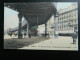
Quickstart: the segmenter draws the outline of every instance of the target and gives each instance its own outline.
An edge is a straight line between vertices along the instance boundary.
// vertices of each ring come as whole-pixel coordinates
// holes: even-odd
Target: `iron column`
[[[54,15],[54,38],[58,38],[58,13],[57,11]]]
[[[29,30],[29,25],[27,21],[27,36],[28,38]]]
[[[21,39],[22,37],[22,26],[21,28],[22,24],[22,15],[20,13],[18,14],[19,22],[18,33],[18,38]]]
[[[47,34],[47,24],[45,22],[45,38]]]

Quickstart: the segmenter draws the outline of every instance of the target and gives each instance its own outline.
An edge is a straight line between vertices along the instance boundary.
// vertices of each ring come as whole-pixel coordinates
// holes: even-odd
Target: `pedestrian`
[[[17,33],[14,33],[15,36],[17,36]]]
[[[31,38],[31,34],[29,32],[29,38]]]
[[[49,34],[48,32],[48,37],[50,37]]]
[[[24,33],[24,37],[26,37],[26,33]]]
[[[12,37],[12,33],[10,31],[9,35]]]
[[[31,38],[31,31],[29,29],[29,38]]]
[[[76,44],[77,35],[76,32],[73,32],[72,35],[73,40],[73,44]]]
[[[76,30],[77,37],[76,40],[78,37],[78,32]]]

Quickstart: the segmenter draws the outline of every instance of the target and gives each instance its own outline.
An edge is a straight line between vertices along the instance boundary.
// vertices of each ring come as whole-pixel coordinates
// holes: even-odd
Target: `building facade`
[[[59,12],[58,23],[58,33],[72,33],[74,31],[74,27],[76,27],[78,32],[78,6],[77,4],[71,4],[73,5],[69,7],[64,9],[61,9],[57,12]]]
[[[54,15],[52,16],[51,17],[47,22],[47,32],[49,35],[50,36],[54,36]],[[43,25],[39,25],[37,31],[38,29],[38,34],[45,34],[45,24],[41,24]]]
[[[73,5],[63,9],[59,9],[58,12],[59,13],[58,20],[58,34],[69,34],[73,32],[74,32],[74,27],[76,27],[78,32],[78,6],[77,4],[71,4]],[[47,33],[49,33],[52,37],[54,34],[54,15],[52,16],[51,17],[47,22]],[[39,31],[43,33],[44,31],[45,33],[45,24],[41,24],[43,25],[39,25],[38,28]],[[42,31],[40,31],[40,30],[41,30]]]

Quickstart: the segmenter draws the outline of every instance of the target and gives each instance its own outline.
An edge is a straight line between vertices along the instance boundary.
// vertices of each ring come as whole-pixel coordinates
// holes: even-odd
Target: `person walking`
[[[76,44],[77,35],[76,32],[73,32],[72,35],[73,40],[73,44]]]
[[[24,33],[24,39],[26,37],[26,33]]]
[[[29,29],[29,38],[31,38],[31,31]]]

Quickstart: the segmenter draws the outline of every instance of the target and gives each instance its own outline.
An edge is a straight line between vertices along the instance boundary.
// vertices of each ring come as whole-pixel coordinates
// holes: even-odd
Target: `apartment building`
[[[77,32],[78,30],[78,5],[73,3],[72,6],[66,7],[68,8],[60,9],[58,11],[59,14],[58,19],[58,34],[69,34],[73,32],[74,32],[74,27],[76,27]],[[47,33],[49,33],[52,37],[54,34],[54,15],[52,16],[51,17],[47,22]],[[45,33],[45,24],[40,25],[38,27],[38,31],[40,28],[41,32],[44,31]]]
[[[59,11],[58,24],[58,32],[61,33],[72,33],[74,31],[74,27],[76,27],[78,31],[78,5],[76,4],[72,4],[72,6],[62,9],[59,10],[58,13]]]

